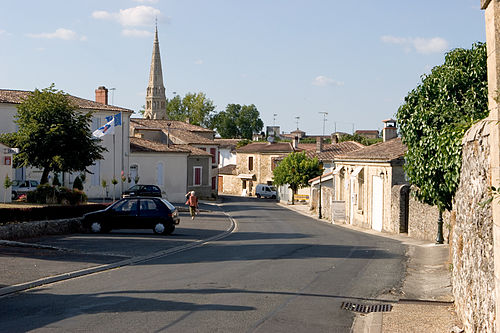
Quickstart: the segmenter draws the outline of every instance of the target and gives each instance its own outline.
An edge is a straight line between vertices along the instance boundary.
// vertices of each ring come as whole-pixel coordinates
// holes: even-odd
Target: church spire
[[[146,102],[144,118],[151,119],[166,119],[166,105],[165,88],[163,84],[163,79],[161,61],[159,45],[157,24],[156,23],[155,31],[153,49],[150,71],[149,81],[147,89]]]

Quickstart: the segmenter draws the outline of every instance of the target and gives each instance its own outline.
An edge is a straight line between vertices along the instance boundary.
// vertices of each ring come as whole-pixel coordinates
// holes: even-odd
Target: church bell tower
[[[166,119],[166,105],[165,88],[163,83],[163,79],[161,62],[157,27],[156,25],[155,32],[153,50],[150,71],[149,81],[147,89],[144,118],[149,119]]]

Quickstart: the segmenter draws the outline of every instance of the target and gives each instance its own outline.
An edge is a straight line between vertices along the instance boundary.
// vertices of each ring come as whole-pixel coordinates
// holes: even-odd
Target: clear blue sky
[[[443,63],[445,52],[457,47],[470,48],[475,41],[485,41],[484,11],[479,8],[480,0],[367,0],[351,1],[329,0],[174,0],[108,1],[28,0],[26,1],[0,1],[0,88],[29,90],[45,88],[53,82],[57,88],[73,95],[94,100],[94,89],[101,85],[114,89],[113,104],[138,111],[144,103],[153,43],[154,20],[157,16],[165,87],[169,98],[175,92],[183,96],[189,92],[204,92],[221,111],[230,103],[256,104],[265,125],[273,125],[273,113],[282,131],[290,132],[296,128],[297,116],[299,128],[310,134],[322,134],[324,112],[328,112],[325,133],[331,133],[335,129],[349,132],[354,129],[381,129],[381,120],[394,116],[407,93],[419,83],[421,75],[429,72],[432,67]]]

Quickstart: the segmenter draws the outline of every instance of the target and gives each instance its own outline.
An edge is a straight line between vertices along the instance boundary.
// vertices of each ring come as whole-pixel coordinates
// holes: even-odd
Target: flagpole
[[[113,181],[116,177],[115,164],[116,164],[115,159],[116,155],[115,146],[115,134],[113,131]],[[113,201],[115,197],[115,187],[113,184]]]
[[[122,111],[120,110],[121,130],[121,172],[124,172],[124,128],[123,121],[124,123]],[[121,194],[123,193],[124,189],[124,183],[125,182],[121,181]]]

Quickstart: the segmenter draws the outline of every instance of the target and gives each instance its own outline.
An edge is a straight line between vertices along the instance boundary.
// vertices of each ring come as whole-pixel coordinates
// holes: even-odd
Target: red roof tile
[[[337,157],[336,160],[376,160],[391,161],[396,159],[403,158],[406,151],[407,151],[407,147],[402,143],[400,138],[396,138],[387,141],[371,145],[366,147]]]
[[[68,95],[71,102],[76,106],[81,109],[88,110],[99,110],[121,112],[135,112],[132,110],[123,108],[116,106],[108,105],[85,99],[70,95]],[[32,94],[32,91],[10,90],[0,89],[0,103],[4,103],[19,104],[31,94]]]

